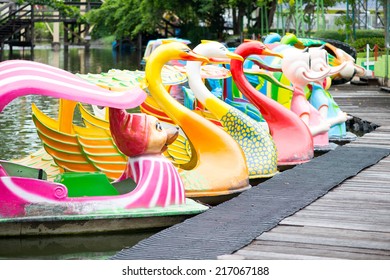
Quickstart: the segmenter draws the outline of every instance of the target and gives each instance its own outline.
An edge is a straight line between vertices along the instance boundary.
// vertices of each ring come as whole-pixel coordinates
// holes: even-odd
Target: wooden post
[[[68,34],[68,29],[66,25],[68,25],[64,22],[63,26],[64,32],[64,49],[66,53],[68,50],[69,41]]]
[[[53,25],[53,32],[52,49],[55,51],[59,51],[60,47],[60,33],[59,29],[60,23],[58,22],[54,22]],[[60,16],[58,12],[53,12],[54,17]]]

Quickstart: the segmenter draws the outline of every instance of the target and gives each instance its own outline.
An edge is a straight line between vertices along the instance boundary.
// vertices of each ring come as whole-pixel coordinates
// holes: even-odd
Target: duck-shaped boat
[[[310,68],[311,62],[310,54],[309,54],[308,49],[302,50],[292,48],[284,51],[284,57],[282,61],[282,67],[283,73],[291,82],[294,88],[294,90],[291,102],[291,111],[295,113],[308,127],[313,137],[314,145],[315,148],[326,149],[329,145],[328,131],[330,128],[330,123],[325,119],[321,115],[308,101],[303,88],[311,82],[326,78],[330,71],[330,68],[326,68],[319,71],[314,71]]]
[[[330,123],[330,129],[328,132],[329,141],[352,141],[356,139],[356,135],[349,132],[347,136],[346,126],[346,122],[349,117],[346,113],[341,110],[331,95],[327,90],[333,81],[328,77],[326,78],[320,79],[308,85],[310,92],[308,98],[309,102],[318,110],[322,117]],[[329,75],[333,76],[342,71],[346,64],[346,63],[333,67],[329,66],[328,61],[328,56],[327,52],[323,46],[317,48],[313,47],[308,49],[311,57],[311,68],[315,71],[321,71],[322,69],[331,68]]]
[[[344,83],[350,80],[355,76],[364,76],[364,69],[355,63],[355,59],[344,51],[330,44],[320,40],[304,38],[298,38],[293,34],[288,33],[283,37],[276,33],[273,33],[266,36],[264,43],[265,45],[274,51],[282,54],[289,49],[294,48],[302,50],[306,47],[308,47],[309,51],[313,48],[315,49],[321,46],[327,51],[327,64],[335,69],[341,70],[329,75],[333,83]],[[266,81],[262,84],[256,85],[259,91],[277,101],[289,109],[291,105],[292,91],[279,87],[273,86],[275,85]],[[272,75],[282,83],[289,86],[291,83],[287,77],[281,72],[276,72]],[[280,65],[280,61],[278,58],[264,57],[265,62],[269,65]],[[305,92],[309,92],[309,89],[305,89]]]

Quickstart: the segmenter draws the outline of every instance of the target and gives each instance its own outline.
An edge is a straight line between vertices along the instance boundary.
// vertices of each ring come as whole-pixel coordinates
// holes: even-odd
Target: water
[[[36,237],[0,238],[0,259],[104,259],[113,255],[125,247],[134,245],[139,241],[151,235],[154,232],[80,236]],[[11,102],[0,114],[0,159],[10,159],[23,158],[42,147],[31,117],[31,104],[35,103],[39,109],[53,118],[57,118],[58,112],[58,100],[50,97],[32,95],[18,98]],[[69,48],[68,52],[60,51],[56,52],[52,51],[50,46],[38,46],[34,51],[33,60],[39,62],[51,65],[71,72],[84,74],[105,72],[113,68],[135,70],[140,69],[141,52],[134,52],[115,53],[109,48],[91,48],[88,52],[81,48]],[[12,58],[6,50],[3,56],[3,60],[10,59],[21,59],[32,60],[30,51],[14,50]],[[77,122],[77,114],[75,117]]]

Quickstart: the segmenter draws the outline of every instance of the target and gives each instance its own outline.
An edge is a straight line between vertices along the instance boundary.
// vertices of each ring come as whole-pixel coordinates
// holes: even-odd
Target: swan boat
[[[50,66],[40,67],[39,62],[7,61],[0,64],[0,109],[2,110],[9,102],[18,97],[29,94],[38,94],[101,106],[109,106],[112,124],[112,134],[117,144],[128,157],[126,172],[118,182],[110,183],[104,174],[95,172],[76,173],[68,172],[63,173],[54,181],[48,181],[42,169],[34,169],[7,161],[0,161],[0,231],[2,236],[66,234],[136,230],[149,228],[169,226],[188,217],[205,211],[209,208],[186,198],[183,183],[175,167],[161,154],[177,135],[177,131],[169,132],[161,127],[156,118],[142,114],[129,114],[124,109],[139,106],[146,98],[145,92],[138,87],[128,91],[113,93],[118,97],[112,100],[112,92],[84,81],[70,73]]]
[[[243,62],[238,60],[232,60],[230,65],[233,78],[238,88],[241,92],[251,103],[257,107],[266,121],[269,127],[270,133],[276,145],[278,152],[278,165],[286,168],[309,161],[314,157],[314,149],[312,136],[308,128],[299,117],[279,103],[261,93],[249,83],[245,76],[243,66]],[[262,43],[258,41],[248,41],[240,45],[234,52],[240,55],[245,59],[252,55],[266,55],[270,50]]]

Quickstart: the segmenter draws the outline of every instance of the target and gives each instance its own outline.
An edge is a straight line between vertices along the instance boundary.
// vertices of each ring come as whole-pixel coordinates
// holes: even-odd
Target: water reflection
[[[58,100],[49,97],[32,95],[19,98],[11,102],[0,115],[0,138],[1,142],[0,151],[0,159],[12,159],[25,157],[41,147],[41,143],[31,117],[31,104],[35,103],[39,109],[49,116],[57,119],[58,113]],[[63,50],[56,52],[51,50],[51,46],[39,46],[34,51],[34,61],[40,62],[66,70],[73,73],[82,73],[80,74],[105,72],[111,69],[124,69],[135,70],[140,68],[141,53],[137,51],[129,52],[115,52],[110,48],[91,48],[88,52],[83,48],[69,48],[68,53]],[[9,52],[5,51],[3,58],[12,59],[31,59],[31,53],[15,50],[11,57]]]
[[[31,104],[34,103],[46,114],[56,118],[58,113],[58,100],[42,96],[31,95],[18,98],[11,102],[0,114],[0,132],[1,130],[0,139],[1,137],[0,155],[1,159],[12,159],[24,157],[42,147],[41,142],[36,132],[35,126],[31,117]]]
[[[132,70],[141,69],[140,62],[143,54],[139,51],[125,52],[114,51],[110,48],[105,47],[93,47],[86,51],[83,47],[69,47],[68,51],[61,50],[59,51],[52,51],[51,46],[47,45],[39,45],[34,49],[33,56],[30,51],[16,50],[13,51],[12,55],[6,50],[4,51],[3,60],[12,59],[21,59],[32,60],[54,66],[68,71],[74,73],[79,73],[83,74],[90,73],[96,73],[105,72],[113,68],[118,69],[125,69]]]

